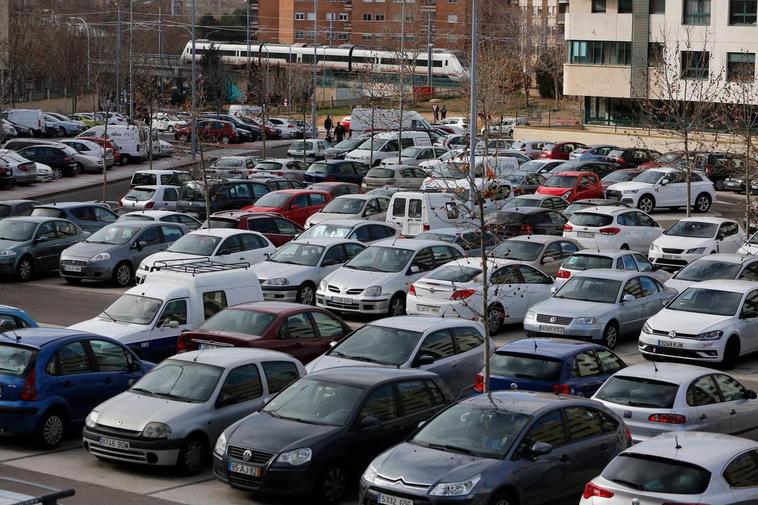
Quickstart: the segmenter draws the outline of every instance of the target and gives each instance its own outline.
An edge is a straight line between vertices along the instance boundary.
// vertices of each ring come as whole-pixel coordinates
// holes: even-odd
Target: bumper
[[[479,306],[471,306],[464,303],[435,302],[433,301],[427,302],[424,300],[419,301],[410,296],[406,297],[406,312],[410,315],[423,315],[447,318],[453,317],[466,319],[470,320],[480,316],[481,312]]]
[[[45,411],[46,406],[31,402],[0,402],[0,432],[21,434],[34,432],[37,428],[39,420],[39,414]]]
[[[212,457],[213,463],[213,473],[216,478],[235,488],[262,494],[285,496],[302,496],[314,492],[316,471],[308,465],[299,469],[293,469],[275,468],[269,465],[262,466],[262,477],[254,477],[232,472],[227,468],[230,460],[221,458],[214,452]]]
[[[648,257],[651,262],[656,266],[664,268],[680,269],[687,265],[691,262],[703,256],[704,255],[692,254],[670,254],[651,250]]]
[[[524,329],[527,338],[537,338],[541,337],[554,338],[569,338],[581,340],[601,340],[605,325],[601,322],[595,325],[577,325],[571,324],[567,325],[547,324],[534,321],[524,321]]]
[[[24,184],[36,182],[37,178],[37,174],[35,170],[35,172],[31,172],[27,173],[26,172],[19,174],[15,174],[14,177],[17,184]]]
[[[672,358],[706,362],[720,362],[723,358],[725,342],[724,338],[717,340],[700,340],[679,338],[673,339],[667,336],[653,335],[643,332],[639,336],[638,348],[641,353],[650,356],[659,356]]]
[[[16,261],[19,255],[15,256],[9,257],[0,257],[0,275],[11,275],[15,274],[16,270]]]
[[[359,297],[343,296],[337,297],[317,291],[316,296],[316,305],[320,307],[345,312],[349,312],[373,314],[386,314],[389,310],[390,297],[363,298]]]
[[[61,276],[66,277],[90,279],[101,280],[106,279],[110,279],[112,275],[112,269],[114,265],[109,262],[95,263],[90,263],[80,260],[61,260],[59,270]]]
[[[109,460],[133,463],[139,463],[157,466],[172,466],[176,464],[179,453],[184,441],[183,439],[167,440],[146,440],[133,437],[126,437],[84,428],[83,433],[83,441],[85,450],[90,454]],[[110,439],[129,443],[128,448],[116,448],[101,444],[101,436]]]
[[[728,180],[724,180],[724,189],[726,190],[739,192],[743,192],[746,190],[746,186],[744,182],[740,183]]]
[[[263,296],[265,301],[296,302],[298,289],[291,286],[285,286],[283,287],[262,287]]]
[[[403,486],[383,488],[367,482],[362,479],[360,481],[358,505],[376,505],[379,501],[379,494],[411,500],[414,505],[486,505],[489,501],[489,496],[485,495],[463,496],[454,497],[434,496],[429,496],[426,492],[426,487],[422,490],[403,487]]]

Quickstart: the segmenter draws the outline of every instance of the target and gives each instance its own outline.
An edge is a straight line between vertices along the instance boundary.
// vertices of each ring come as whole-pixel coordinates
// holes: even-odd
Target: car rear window
[[[136,172],[133,176],[131,182],[132,186],[145,185],[153,185],[157,184],[157,178],[156,174],[149,174]]]
[[[394,171],[392,170],[380,168],[373,168],[369,170],[366,176],[374,178],[390,178],[394,177]]]
[[[675,384],[646,378],[622,376],[613,376],[607,380],[596,395],[596,399],[607,401],[611,403],[633,407],[671,409],[673,405],[679,386]]]
[[[140,188],[138,187],[128,192],[124,197],[124,200],[139,201],[147,201],[151,199],[154,195],[156,190],[151,188]]]
[[[309,173],[315,173],[324,174],[329,173],[329,166],[325,163],[312,163],[306,172]]]
[[[557,382],[560,378],[560,374],[562,366],[562,362],[556,358],[527,354],[508,352],[498,352],[492,356],[491,365],[491,373],[497,376],[548,381]]]
[[[454,265],[455,266],[442,266],[426,277],[428,279],[455,282],[469,282],[482,272],[482,270],[478,268]]]
[[[698,495],[705,492],[711,479],[711,473],[702,467],[682,461],[642,454],[626,453],[618,456],[610,463],[602,473],[604,478],[619,485],[632,488],[636,491],[649,492],[657,494]]]
[[[599,227],[610,225],[613,221],[613,216],[586,212],[576,212],[570,218],[570,223],[578,226]]]
[[[618,158],[623,156],[624,151],[622,150],[613,150],[609,152],[607,156],[610,158]]]
[[[238,221],[234,219],[226,218],[214,217],[210,217],[210,228],[228,228],[230,229],[238,227]],[[207,224],[203,227],[208,227]]]
[[[612,268],[613,264],[613,259],[609,257],[583,254],[575,254],[570,257],[564,262],[563,267],[567,269],[581,271],[592,269],[603,269]]]
[[[201,325],[198,329],[213,331],[240,333],[251,335],[262,335],[274,320],[275,316],[269,313],[238,309],[227,308],[219,312]]]
[[[25,375],[27,369],[37,354],[36,350],[15,345],[0,345],[0,375],[19,377]]]
[[[61,209],[50,208],[38,207],[33,210],[31,214],[32,216],[45,217],[61,218],[65,217],[64,213]]]

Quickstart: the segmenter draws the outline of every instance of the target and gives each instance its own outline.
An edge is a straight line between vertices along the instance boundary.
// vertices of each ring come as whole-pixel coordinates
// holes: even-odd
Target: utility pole
[[[164,67],[163,54],[163,45],[162,22],[162,11],[160,3],[158,6],[158,45],[159,63],[162,69]],[[159,78],[160,88],[161,92],[163,92],[163,78],[161,77]]]
[[[116,55],[115,83],[116,99],[115,109],[120,112],[121,98],[121,84],[120,75],[121,59],[120,55],[121,49],[121,17],[120,0],[117,0],[116,4],[117,6],[117,27],[116,36],[117,38]]]
[[[132,52],[133,48],[133,0],[129,0],[129,89],[129,110],[129,118],[133,120],[133,108],[134,104],[133,95],[133,64],[132,66],[133,54]]]
[[[247,93],[249,96],[252,79],[251,78],[251,35],[250,24],[251,4],[251,0],[247,0],[246,25],[246,32],[247,54],[246,63],[247,61],[247,84],[246,82]]]
[[[432,21],[431,16],[428,16],[428,26],[427,41],[428,55],[427,64],[427,87],[431,89],[432,85],[432,50],[433,46],[432,39]]]
[[[476,0],[471,0],[471,58],[470,81],[470,103],[469,136],[469,170],[470,190],[469,199],[470,207],[473,212],[476,199],[475,170],[476,158],[475,154],[476,142],[477,110],[476,94],[477,71],[477,59],[478,55],[477,44],[477,5]],[[488,377],[485,377],[485,391],[488,391]]]
[[[317,108],[316,97],[317,85],[317,57],[318,41],[317,37],[318,25],[318,0],[313,0],[314,22],[314,56],[312,68],[312,109],[311,113],[312,125],[312,138],[315,139],[318,137],[318,130],[316,114]]]
[[[191,53],[192,58],[191,65],[191,100],[192,120],[191,143],[191,159],[196,161],[197,149],[197,128],[196,124],[197,120],[196,107],[196,32],[196,0],[192,0],[191,25],[191,40],[192,38]]]
[[[400,51],[400,55],[398,59],[400,66],[400,85],[399,108],[400,113],[399,118],[398,143],[398,164],[401,164],[402,160],[401,152],[402,152],[403,113],[404,105],[404,90],[406,61],[405,48],[405,21],[406,16],[405,12],[406,4],[406,0],[402,0],[401,13],[401,28]]]

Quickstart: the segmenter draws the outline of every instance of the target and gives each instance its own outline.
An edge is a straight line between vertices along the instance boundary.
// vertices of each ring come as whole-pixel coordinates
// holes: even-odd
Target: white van
[[[147,158],[148,148],[148,140],[147,129],[134,125],[108,125],[107,132],[108,138],[114,142],[119,148],[121,152],[121,163],[125,164],[134,161],[142,161]],[[105,125],[98,125],[90,128],[81,133],[78,137],[102,137],[105,132]],[[153,144],[159,143],[158,131],[154,129],[153,134]]]
[[[229,106],[228,113],[233,116],[237,117],[248,116],[259,116],[262,112],[262,108],[259,106],[243,105],[237,104],[233,104]]]
[[[416,236],[420,233],[434,229],[457,226],[466,222],[471,216],[465,203],[453,194],[449,193],[409,192],[397,192],[392,196],[386,216],[386,221],[399,229],[401,235],[407,238]]]
[[[389,131],[376,134],[373,138],[373,156],[372,153],[372,139],[368,138],[354,150],[348,153],[345,158],[346,160],[358,162],[368,166],[379,166],[382,160],[391,156],[398,157],[398,152],[408,147],[431,147],[432,145],[430,134],[424,131],[403,131],[401,136],[399,131]]]
[[[232,265],[221,265],[204,260],[179,263],[151,274],[145,282],[128,290],[98,316],[70,327],[74,329],[112,337],[129,346],[143,359],[157,362],[176,353],[177,338],[183,330],[195,328],[207,319],[226,307],[243,303],[263,301],[263,294],[256,274],[248,268],[239,268]]]
[[[353,133],[361,134],[365,132],[383,130],[391,131],[400,129],[401,123],[401,113],[399,109],[365,108],[356,107],[352,110],[350,124],[350,128]],[[405,129],[422,129],[431,131],[433,127],[422,115],[415,111],[402,111],[402,127]]]
[[[32,129],[34,136],[39,137],[44,136],[45,132],[45,124],[44,115],[41,109],[6,109],[3,113],[3,117],[12,123],[28,128]]]

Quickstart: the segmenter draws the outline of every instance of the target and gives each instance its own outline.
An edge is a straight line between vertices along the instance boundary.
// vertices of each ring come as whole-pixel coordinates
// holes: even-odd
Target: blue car
[[[624,361],[604,346],[587,342],[567,339],[537,338],[515,340],[496,350],[490,361],[490,390],[524,390],[555,393],[591,397],[608,378],[619,370],[626,367]],[[476,378],[474,389],[480,393],[483,388],[483,376],[480,372]]]
[[[112,211],[107,205],[98,203],[68,202],[61,202],[39,205],[33,209],[31,215],[36,216],[67,219],[75,223],[83,230],[87,232],[93,233],[105,226],[114,222],[118,219],[118,215]]]
[[[30,434],[40,446],[47,449],[56,447],[70,429],[82,425],[86,417],[95,406],[129,388],[132,383],[142,377],[154,364],[141,361],[128,347],[110,338],[68,329],[38,328],[26,328],[0,334],[0,431],[19,434]]]
[[[14,330],[22,328],[34,328],[38,327],[37,322],[30,317],[24,310],[15,307],[4,305],[0,305],[0,331]]]

